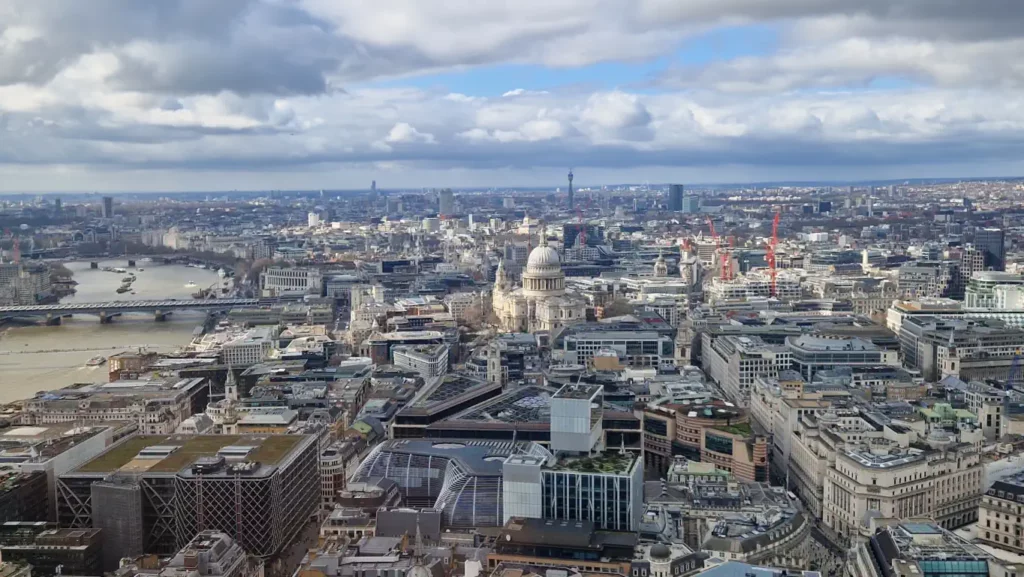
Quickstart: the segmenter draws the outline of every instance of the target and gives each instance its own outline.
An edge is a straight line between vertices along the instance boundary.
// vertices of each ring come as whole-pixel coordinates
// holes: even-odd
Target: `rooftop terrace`
[[[149,472],[162,473],[175,473],[189,466],[201,457],[214,456],[223,448],[229,446],[250,446],[255,448],[247,455],[246,460],[272,466],[281,461],[304,437],[297,435],[246,436],[232,435],[175,435],[171,436],[155,435],[137,435],[117,444],[78,468],[78,473],[109,473],[120,469],[136,460],[140,452],[157,447],[177,447],[161,459],[151,458],[156,462],[144,469]]]

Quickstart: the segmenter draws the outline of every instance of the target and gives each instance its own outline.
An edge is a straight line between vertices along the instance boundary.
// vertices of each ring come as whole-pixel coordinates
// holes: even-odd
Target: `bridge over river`
[[[100,316],[101,322],[108,322],[113,317],[121,314],[138,312],[153,313],[157,320],[162,320],[170,313],[181,310],[218,311],[236,308],[256,307],[260,305],[260,299],[236,298],[223,298],[219,299],[192,299],[130,300],[86,303],[75,302],[47,304],[0,306],[0,318],[44,316],[49,324],[58,324],[63,317],[75,314],[88,314]]]

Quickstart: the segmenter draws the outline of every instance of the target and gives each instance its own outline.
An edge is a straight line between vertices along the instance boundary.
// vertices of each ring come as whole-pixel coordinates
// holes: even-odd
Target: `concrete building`
[[[674,184],[669,186],[668,203],[668,210],[671,212],[683,212],[684,185]]]
[[[993,271],[974,272],[966,286],[964,306],[966,309],[1011,308],[1024,308],[1020,306],[1020,295],[1024,288],[1024,276],[1017,274]]]
[[[396,366],[416,372],[426,379],[439,377],[448,371],[449,363],[449,347],[445,344],[411,346],[407,345],[392,347],[393,362]]]
[[[591,331],[583,330],[566,335],[562,342],[563,348],[561,352],[563,361],[569,364],[584,365],[592,361],[596,354],[607,352],[614,354],[624,366],[635,367],[667,367],[674,366],[675,358],[675,347],[672,338],[654,331]]]
[[[849,574],[858,577],[933,577],[956,574],[983,577],[1013,577],[1017,572],[1018,565],[1011,561],[1001,561],[978,546],[931,522],[912,520],[876,523],[871,523],[872,535],[854,548],[849,558],[848,568]]]
[[[791,358],[793,367],[804,379],[810,381],[818,371],[835,369],[841,367],[900,366],[900,362],[896,351],[883,349],[867,340],[856,337],[844,337],[807,334],[796,337],[787,337],[785,342]]]
[[[903,362],[908,368],[920,370],[922,377],[929,381],[935,381],[950,375],[966,380],[988,378],[1007,379],[1013,359],[1024,346],[1024,329],[1009,326],[998,320],[946,319],[934,316],[915,315],[904,320],[901,324],[898,334]]]
[[[439,206],[438,210],[439,214],[442,218],[447,217],[454,216],[455,212],[454,203],[454,195],[452,190],[448,188],[440,190],[439,197]]]
[[[927,448],[911,447],[907,438],[917,433],[897,428],[888,428],[889,436],[875,437],[858,445],[851,443],[837,453],[834,464],[825,473],[823,499],[823,523],[841,537],[853,541],[871,537],[867,520],[872,516],[893,519],[929,517],[950,530],[977,520],[984,471],[978,451],[972,443],[958,443],[954,436],[934,428],[925,441],[931,444]]]
[[[257,327],[250,330],[243,335],[223,344],[221,348],[221,356],[224,363],[230,367],[247,367],[265,361],[275,348],[274,331],[269,327]]]
[[[5,563],[15,563],[31,565],[35,576],[48,576],[65,574],[86,576],[103,574],[104,568],[102,564],[103,538],[101,530],[92,528],[73,529],[63,528],[57,529],[51,524],[40,522],[7,522],[0,526],[0,555]]]
[[[200,531],[214,529],[231,533],[246,551],[266,559],[278,554],[296,538],[320,503],[320,479],[318,473],[318,437],[303,435],[206,435],[194,436],[138,435],[123,439],[96,457],[59,477],[58,484],[58,519],[62,527],[74,528],[102,527],[108,536],[106,555],[118,558],[147,553],[169,556],[189,543]]]
[[[318,269],[297,267],[291,268],[269,267],[260,273],[260,288],[263,294],[267,296],[321,294],[323,285],[322,272]]]
[[[982,497],[978,512],[977,539],[981,543],[1020,554],[1024,554],[1024,548],[1020,528],[1024,514],[1022,508],[1024,501],[1024,476],[1018,475],[995,481]]]
[[[21,417],[22,424],[31,426],[96,422],[120,422],[136,424],[142,434],[171,434],[183,420],[205,408],[209,401],[209,382],[204,378],[173,379],[125,380],[73,388],[48,391],[47,395],[35,397],[26,402]]]
[[[748,406],[750,390],[757,377],[777,378],[780,370],[790,369],[792,362],[792,353],[787,347],[779,345],[769,345],[757,336],[724,336],[713,339],[706,331],[703,335],[703,366],[708,377],[719,385],[732,401],[743,406]]]

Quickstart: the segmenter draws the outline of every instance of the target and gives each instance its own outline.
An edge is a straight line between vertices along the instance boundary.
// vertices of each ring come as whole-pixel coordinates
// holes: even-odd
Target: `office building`
[[[113,201],[113,197],[106,196],[102,198],[102,217],[106,219],[113,218],[114,214]]]
[[[32,566],[32,575],[49,576],[65,574],[87,576],[102,575],[104,569],[102,565],[103,539],[102,531],[93,528],[71,529],[64,528],[58,529],[51,524],[40,522],[7,522],[0,526],[0,555],[5,563],[27,564]]]
[[[869,522],[875,529],[869,537],[856,546],[849,558],[848,574],[860,577],[935,577],[955,575],[977,577],[1011,577],[1016,574],[1018,565],[1011,561],[999,560],[978,546],[931,522],[897,522],[888,526]]]
[[[447,373],[439,377],[429,380],[419,392],[415,400],[399,410],[391,427],[391,437],[397,439],[425,438],[427,428],[432,424],[471,408],[478,404],[501,394],[503,386],[499,383],[452,373]]]
[[[614,531],[636,531],[641,521],[643,505],[643,459],[633,452],[613,449],[592,455],[564,456],[551,464],[536,456],[511,456],[505,460],[502,471],[504,484],[504,511],[506,521],[514,516],[592,522],[600,529]]]
[[[449,188],[445,188],[440,191],[439,196],[439,216],[443,218],[454,216],[455,212],[454,199],[453,191]]]
[[[965,290],[964,301],[964,309],[1024,309],[1024,275],[994,271],[973,272]]]
[[[682,205],[682,212],[688,214],[696,214],[700,212],[701,208],[701,197],[696,195],[683,196]]]
[[[668,210],[671,212],[683,212],[683,207],[684,189],[683,185],[675,184],[669,186],[668,203]]]
[[[1024,476],[1017,475],[995,481],[982,497],[979,508],[977,530],[977,539],[981,543],[1020,554],[1024,554],[1024,543],[1020,528],[1024,514],[1022,510],[1024,499]]]
[[[550,416],[551,448],[554,457],[548,458],[543,454],[512,455],[505,459],[502,470],[504,513],[503,522],[507,522],[513,517],[521,517],[593,522],[600,529],[612,531],[636,531],[641,519],[643,504],[643,458],[623,448],[604,450],[602,386],[580,384],[562,386],[552,399]]]
[[[416,372],[426,379],[439,377],[448,371],[449,360],[448,347],[445,343],[436,345],[404,346],[397,346],[392,348],[392,352],[394,365],[403,368]]]
[[[805,380],[812,381],[817,371],[848,367],[901,366],[897,351],[884,349],[867,340],[857,337],[828,336],[819,334],[807,334],[799,336],[786,338],[786,348],[789,352],[793,367]]]
[[[247,367],[262,362],[267,359],[275,347],[274,330],[270,327],[256,327],[237,337],[223,344],[221,348],[221,356],[225,365],[232,367]]]
[[[516,517],[509,520],[504,526],[495,542],[494,550],[487,555],[487,568],[494,572],[505,563],[512,566],[535,568],[539,575],[543,571],[581,571],[585,574],[631,575],[630,569],[635,567],[633,560],[639,539],[637,534],[602,531],[595,523],[587,521],[549,520]]]
[[[777,378],[780,370],[790,369],[792,362],[792,351],[785,346],[768,344],[758,336],[724,336],[713,339],[711,334],[705,331],[703,335],[703,364],[707,376],[721,387],[730,400],[743,406],[747,406],[751,387],[757,377]]]
[[[845,447],[837,452],[834,463],[825,473],[823,496],[823,523],[842,538],[853,541],[871,536],[864,522],[871,511],[877,511],[882,518],[899,519],[929,517],[950,530],[977,520],[984,472],[980,455],[973,442],[958,442],[956,435],[934,427],[923,441],[928,447],[910,446],[910,439],[917,439],[917,433],[896,425],[889,425],[889,435],[873,437],[860,443],[848,438]]]
[[[947,261],[921,261],[905,264],[899,268],[897,282],[898,292],[905,298],[922,298],[927,297],[940,298],[962,298],[964,291],[963,276],[961,270],[962,262],[957,260]]]
[[[260,273],[260,288],[264,295],[268,296],[320,294],[324,283],[320,269],[296,267],[292,268],[269,267]]]
[[[315,212],[309,212],[307,216],[308,228],[318,228],[321,224],[321,218],[319,213]]]
[[[209,384],[206,378],[193,378],[185,379],[172,378],[145,380],[124,380],[49,391],[45,394],[26,401],[21,417],[22,424],[35,426],[95,422],[125,422],[137,424],[141,432],[147,434],[169,434],[185,419],[193,414],[204,410],[209,401]]]
[[[592,331],[581,330],[566,335],[562,341],[562,350],[558,352],[565,363],[584,365],[592,362],[596,354],[614,355],[622,365],[632,367],[666,367],[674,365],[674,342],[672,338],[654,331]]]
[[[200,531],[217,530],[231,534],[247,552],[265,558],[275,556],[292,543],[317,508],[321,498],[318,465],[319,444],[317,437],[304,435],[173,435],[138,435],[125,438],[102,453],[58,478],[58,519],[61,527],[78,528],[100,527],[116,536],[107,540],[108,554],[128,558],[138,549],[147,554],[170,555],[187,545]]]
[[[998,271],[1005,270],[1005,234],[1003,230],[998,228],[980,228],[975,233],[973,244],[975,248],[982,252],[984,259],[984,266],[988,269]]]
[[[411,507],[432,508],[441,512],[445,525],[455,527],[495,527],[504,524],[502,467],[504,460],[519,455],[545,462],[552,457],[548,451],[536,443],[463,440],[440,442],[425,440],[403,439],[388,441],[378,445],[367,455],[352,476],[351,482],[368,483],[383,477],[396,483],[405,503]]]
[[[936,381],[950,374],[964,380],[990,378],[1006,379],[1015,357],[1024,345],[1024,330],[1016,327],[1010,327],[998,320],[972,319],[945,319],[935,316],[922,315],[905,318],[901,324],[898,333],[902,362],[908,368],[920,370],[922,377],[929,381]]]

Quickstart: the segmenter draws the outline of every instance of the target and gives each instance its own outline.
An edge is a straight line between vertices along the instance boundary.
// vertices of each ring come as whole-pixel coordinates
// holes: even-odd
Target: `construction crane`
[[[722,242],[715,228],[712,218],[709,215],[706,219],[709,226],[711,235],[716,247],[716,251],[721,259],[721,280],[727,280],[728,272],[728,258],[726,254],[722,253]]]
[[[778,227],[780,219],[780,213],[776,212],[773,219],[771,238],[767,247],[767,263],[769,268],[770,280],[770,296],[774,297],[777,296],[777,286],[776,282],[777,276],[777,271],[776,252],[778,240]]]

